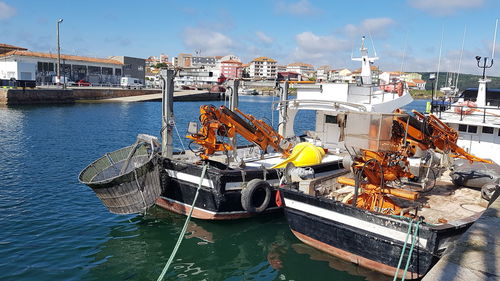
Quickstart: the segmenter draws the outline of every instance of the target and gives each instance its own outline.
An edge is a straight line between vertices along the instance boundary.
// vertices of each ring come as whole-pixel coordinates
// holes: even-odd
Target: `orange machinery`
[[[409,163],[407,157],[413,157],[418,149],[424,150],[433,149],[452,156],[470,160],[491,163],[491,161],[482,159],[470,154],[457,145],[458,133],[452,128],[442,122],[432,114],[426,116],[413,110],[416,117],[402,116],[403,111],[397,110],[392,123],[392,134],[391,141],[394,148],[389,151],[376,151],[361,149],[352,159],[351,167],[355,175],[355,179],[340,177],[338,183],[355,187],[354,197],[348,202],[357,207],[381,213],[398,215],[403,214],[409,216],[408,212],[396,204],[388,195],[392,195],[403,199],[416,200],[420,193],[404,189],[392,187],[385,183],[403,178],[414,178],[413,174],[408,171]],[[360,187],[363,191],[359,195],[357,194]]]
[[[200,108],[200,121],[202,126],[198,133],[186,136],[197,144],[203,147],[200,157],[206,159],[217,151],[228,151],[233,149],[232,145],[217,140],[217,136],[233,138],[237,133],[247,140],[257,145],[266,153],[269,146],[281,154],[285,158],[289,156],[291,148],[291,144],[283,148],[284,139],[273,128],[263,121],[257,119],[253,116],[249,114],[245,114],[235,107],[235,113],[223,105],[218,108],[212,105],[202,105]],[[248,120],[246,122],[242,117]]]

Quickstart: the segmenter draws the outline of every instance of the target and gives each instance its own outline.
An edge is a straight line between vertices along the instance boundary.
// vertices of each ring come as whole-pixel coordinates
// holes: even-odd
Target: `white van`
[[[122,77],[120,81],[120,84],[122,88],[132,89],[140,89],[144,87],[144,86],[139,79],[135,78],[127,77]]]

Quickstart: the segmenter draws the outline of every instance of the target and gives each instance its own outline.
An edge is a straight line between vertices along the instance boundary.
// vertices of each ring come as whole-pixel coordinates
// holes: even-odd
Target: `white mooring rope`
[[[188,215],[182,230],[180,234],[176,244],[169,258],[160,275],[157,280],[157,281],[161,281],[164,277],[176,254],[185,234],[188,225],[194,209],[194,206],[198,196],[200,188],[201,188],[202,184],[208,165],[206,162],[203,167],[202,173],[201,175],[199,184]]]

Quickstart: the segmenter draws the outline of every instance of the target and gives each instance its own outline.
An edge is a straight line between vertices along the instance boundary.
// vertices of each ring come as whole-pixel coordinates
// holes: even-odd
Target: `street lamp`
[[[56,26],[57,28],[57,49],[58,55],[57,72],[57,83],[60,84],[60,66],[61,68],[60,61],[60,37],[59,26],[63,21],[63,19],[59,19]]]

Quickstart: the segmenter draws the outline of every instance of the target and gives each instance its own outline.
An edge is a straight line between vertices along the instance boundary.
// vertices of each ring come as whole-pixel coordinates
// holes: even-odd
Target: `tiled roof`
[[[276,62],[276,60],[266,57],[259,57],[257,58],[256,58],[252,61],[263,61],[272,62]]]
[[[236,60],[228,60],[220,62],[223,63],[229,63],[238,64],[242,64],[242,63]]]
[[[413,79],[412,81],[415,83],[426,83],[426,81],[419,79]]]
[[[287,65],[290,66],[304,66],[313,68],[313,65],[305,63],[297,62],[295,63],[291,63]]]
[[[69,55],[65,55],[61,54],[61,59],[77,61],[93,62],[98,63],[111,64],[122,65],[124,64],[116,60],[111,59],[107,59],[95,58],[79,56]],[[0,57],[15,55],[22,56],[34,57],[45,58],[57,59],[57,54],[46,53],[26,51],[20,50],[14,50],[16,51],[12,51],[2,54],[0,54]]]
[[[14,49],[21,50],[28,50],[25,48],[16,46],[7,44],[4,44],[0,43],[0,48]]]

